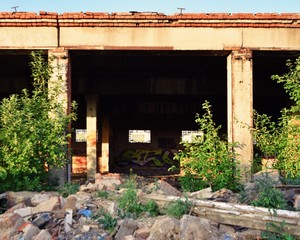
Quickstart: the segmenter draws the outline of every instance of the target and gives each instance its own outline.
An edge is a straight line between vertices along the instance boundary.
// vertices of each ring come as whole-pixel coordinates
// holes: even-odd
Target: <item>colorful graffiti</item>
[[[72,159],[72,173],[85,173],[87,170],[87,157],[85,156],[73,156]]]
[[[129,149],[131,150],[126,150],[124,151],[120,154],[118,164],[122,166],[128,165],[128,164],[132,163],[136,164],[140,166],[145,166],[162,167],[167,166],[178,165],[177,161],[173,160],[174,156],[177,151],[176,149],[167,149],[169,150],[157,149],[152,150],[146,149]]]

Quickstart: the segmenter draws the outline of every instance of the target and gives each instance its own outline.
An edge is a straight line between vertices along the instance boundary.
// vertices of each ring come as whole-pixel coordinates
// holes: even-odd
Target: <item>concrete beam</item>
[[[97,171],[97,106],[98,96],[96,95],[86,95],[86,100],[87,114],[86,118],[87,138],[86,142],[87,162],[87,175],[88,179],[91,178],[95,178],[95,175]]]
[[[102,134],[101,153],[102,151],[101,155],[99,167],[100,169],[100,173],[105,173],[109,172],[109,147],[110,135],[109,120],[107,116],[104,116],[102,120]]]
[[[250,130],[253,125],[253,86],[252,51],[245,49],[241,49],[234,51],[227,58],[228,96],[228,101],[227,105],[228,109],[228,137],[230,142],[236,142],[240,145],[235,150],[238,155],[238,159],[242,170],[242,176],[243,180],[247,181],[251,179],[251,170],[253,159],[253,138]]]
[[[48,51],[49,60],[49,64],[51,64],[53,68],[53,72],[52,76],[49,81],[48,85],[50,98],[54,98],[58,103],[62,103],[67,114],[68,111],[69,99],[68,82],[70,82],[69,67],[69,63],[68,58],[69,56],[68,51],[63,48],[55,48]],[[70,169],[68,173],[67,166],[61,170],[56,168],[51,170],[52,172],[51,177],[57,177],[59,180],[59,185],[64,185],[67,180],[70,179]],[[58,92],[59,94],[58,98],[54,97],[51,97],[51,95],[56,96]],[[59,86],[59,90],[55,87],[52,86]]]

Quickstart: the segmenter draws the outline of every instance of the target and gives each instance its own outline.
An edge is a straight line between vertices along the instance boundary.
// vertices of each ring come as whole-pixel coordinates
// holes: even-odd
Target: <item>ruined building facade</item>
[[[206,99],[211,103],[216,122],[223,126],[223,132],[230,141],[238,142],[243,146],[238,149],[240,163],[246,174],[250,169],[253,157],[253,140],[248,128],[241,125],[252,126],[253,108],[277,117],[281,108],[289,104],[288,99],[282,88],[270,79],[270,75],[286,73],[285,63],[287,59],[294,59],[300,55],[300,14],[183,14],[167,15],[156,13],[102,13],[94,12],[61,14],[46,12],[35,13],[1,12],[0,20],[0,99],[30,86],[29,52],[38,49],[55,58],[54,64],[58,63],[63,69],[61,73],[65,81],[66,92],[64,96],[69,102],[74,100],[79,104],[78,119],[73,125],[74,133],[72,139],[72,172],[78,173],[87,171],[88,175],[92,176],[97,172],[125,172],[125,169],[134,168],[145,174],[162,174],[172,163],[172,156],[180,147],[179,143],[182,137],[188,139],[200,133],[195,122],[195,113],[201,113],[201,105]]]

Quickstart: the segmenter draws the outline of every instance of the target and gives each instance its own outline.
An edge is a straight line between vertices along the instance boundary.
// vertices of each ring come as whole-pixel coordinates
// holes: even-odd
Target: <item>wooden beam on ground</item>
[[[286,233],[296,236],[300,236],[300,212],[283,210],[276,210],[276,212],[267,208],[257,207],[247,205],[235,204],[220,202],[216,202],[203,200],[199,200],[188,198],[188,201],[192,202],[193,208],[191,212],[198,216],[220,223],[225,224],[250,228],[251,229],[266,230],[271,232]],[[161,204],[171,202],[180,199],[185,200],[185,198],[176,197],[174,196],[152,195],[145,195],[144,198],[151,199]],[[276,227],[270,227],[271,224]]]

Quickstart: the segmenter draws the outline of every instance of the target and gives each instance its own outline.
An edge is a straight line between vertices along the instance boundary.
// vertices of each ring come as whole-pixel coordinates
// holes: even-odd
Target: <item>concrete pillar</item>
[[[53,68],[53,73],[50,79],[48,84],[49,88],[49,95],[60,93],[57,99],[57,102],[62,103],[67,113],[69,112],[70,104],[71,100],[71,91],[70,84],[71,80],[69,56],[68,51],[63,48],[55,48],[48,51],[49,61]],[[59,179],[59,185],[64,185],[66,181],[70,178],[71,173],[68,166],[63,169],[52,169],[51,176]],[[59,89],[56,89],[54,83],[58,83]]]
[[[109,145],[110,135],[109,120],[107,116],[104,116],[102,120],[102,143],[101,141],[102,151],[100,161],[100,173],[105,173],[109,172]]]
[[[97,106],[98,96],[96,95],[88,95],[86,96],[87,110],[86,122],[87,138],[86,142],[87,162],[87,175],[88,179],[94,179],[97,169]]]
[[[253,159],[253,138],[250,130],[253,126],[253,90],[252,57],[252,51],[245,49],[238,49],[240,50],[235,50],[227,57],[228,99],[227,105],[228,107],[228,138],[230,142],[236,142],[240,145],[236,149],[242,172],[242,181],[247,181],[251,179],[251,170]]]

